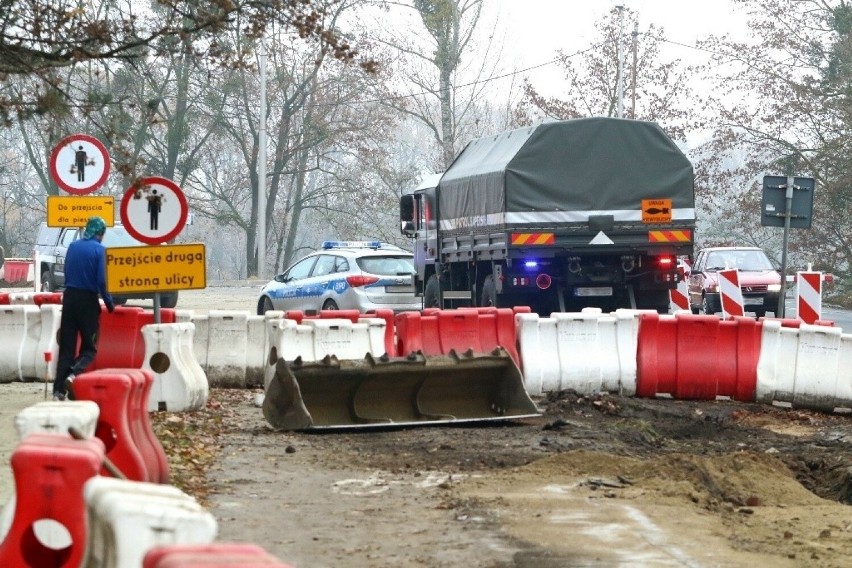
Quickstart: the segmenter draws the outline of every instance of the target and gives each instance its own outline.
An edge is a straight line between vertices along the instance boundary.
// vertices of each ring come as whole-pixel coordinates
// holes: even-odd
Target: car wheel
[[[330,311],[335,310],[339,310],[338,306],[334,300],[329,299],[324,302],[322,306],[322,310],[326,310]]]
[[[161,294],[160,300],[162,308],[167,308],[172,309],[176,307],[178,299],[178,294],[176,291],[175,293],[165,294]]]
[[[274,307],[270,298],[264,295],[258,302],[257,315],[264,315],[265,313],[274,309]]]
[[[488,275],[485,279],[483,283],[480,306],[497,306],[496,293],[496,287],[492,275]]]
[[[424,308],[440,308],[440,284],[436,275],[432,275],[427,282],[424,292]]]
[[[41,275],[41,292],[56,292],[56,287],[53,278],[49,270],[45,270]]]
[[[710,298],[706,295],[702,297],[702,309],[704,313],[710,315],[714,315],[716,312],[714,308],[711,304]]]

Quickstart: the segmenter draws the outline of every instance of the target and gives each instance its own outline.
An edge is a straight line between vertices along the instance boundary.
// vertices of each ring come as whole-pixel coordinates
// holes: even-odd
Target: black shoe
[[[65,393],[56,392],[54,393],[53,394],[53,400],[56,401],[65,401],[66,397]]]

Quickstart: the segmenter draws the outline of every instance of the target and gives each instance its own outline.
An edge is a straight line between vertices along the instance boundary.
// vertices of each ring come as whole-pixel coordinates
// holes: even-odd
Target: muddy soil
[[[507,424],[306,433],[273,432],[255,402],[259,390],[213,390],[207,408],[193,416],[197,431],[216,452],[199,485],[199,495],[219,522],[219,541],[253,541],[295,567],[464,567],[477,568],[603,566],[848,566],[852,551],[852,418],[727,401],[691,402],[606,395],[587,398],[568,393],[536,400],[543,416]],[[256,289],[209,290],[181,296],[182,307],[203,310],[213,307],[252,310]],[[8,385],[0,385],[0,413],[8,439],[12,404],[40,397],[39,385],[30,385],[22,395],[7,396]]]

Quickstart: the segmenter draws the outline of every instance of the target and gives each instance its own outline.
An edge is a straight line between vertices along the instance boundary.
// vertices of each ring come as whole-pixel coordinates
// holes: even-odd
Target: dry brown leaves
[[[222,434],[227,431],[234,422],[234,406],[227,401],[234,396],[226,391],[211,390],[206,407],[202,410],[189,412],[157,412],[151,414],[152,429],[163,447],[168,459],[170,474],[170,483],[196,498],[204,505],[210,491],[210,484],[206,477],[211,465],[215,462],[222,449]]]

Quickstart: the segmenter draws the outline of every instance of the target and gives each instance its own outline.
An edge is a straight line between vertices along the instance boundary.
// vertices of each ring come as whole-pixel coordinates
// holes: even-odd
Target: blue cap
[[[83,236],[85,239],[89,239],[95,236],[104,234],[106,227],[105,221],[101,217],[95,216],[88,219]]]

